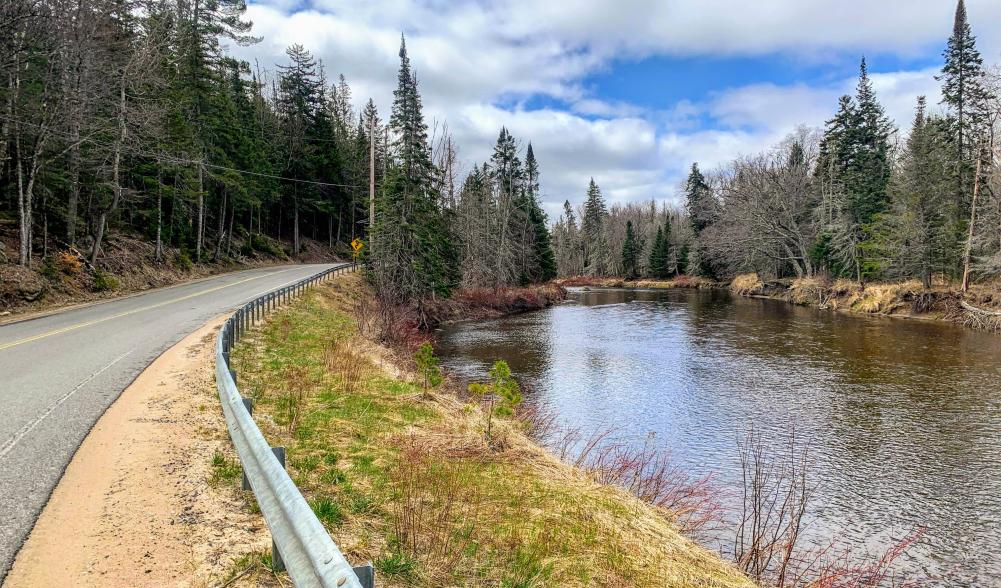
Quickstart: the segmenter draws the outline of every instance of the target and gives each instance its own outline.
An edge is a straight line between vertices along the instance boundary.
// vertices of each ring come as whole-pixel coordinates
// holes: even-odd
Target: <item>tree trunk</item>
[[[115,210],[120,202],[123,191],[121,180],[121,156],[127,134],[125,110],[126,97],[125,88],[125,79],[123,78],[120,83],[118,120],[119,126],[119,137],[115,145],[112,172],[113,194],[112,202],[108,208],[101,211],[96,229],[90,262],[92,266],[96,266],[97,258],[99,254],[109,214]]]
[[[162,169],[158,162],[157,167],[157,213],[155,260],[158,263],[162,261],[163,252],[162,237],[162,190],[163,186],[162,179]]]
[[[75,246],[76,227],[78,212],[78,205],[80,190],[80,139],[79,122],[74,122],[70,140],[74,143],[70,151],[69,171],[70,189],[68,197],[66,217],[67,233],[67,245],[71,247]]]
[[[196,262],[200,262],[203,242],[204,208],[204,181],[203,166],[199,162],[198,171],[198,196],[197,217],[196,240]]]
[[[963,264],[963,270],[961,290],[964,294],[968,290],[970,277],[970,266],[972,250],[972,242],[975,232],[976,210],[980,184],[981,164],[982,158],[978,152],[978,155],[971,206],[968,235],[967,241],[964,249]]]
[[[219,261],[226,236],[225,227],[227,203],[227,191],[225,185],[223,185],[220,201],[220,207],[218,221],[218,234],[216,246],[213,256],[213,261]]]

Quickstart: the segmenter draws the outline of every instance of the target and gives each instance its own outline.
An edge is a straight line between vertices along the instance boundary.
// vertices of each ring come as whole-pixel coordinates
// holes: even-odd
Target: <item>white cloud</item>
[[[953,0],[760,0],[752,5],[743,0],[642,0],[539,2],[532,0],[378,0],[315,0],[304,9],[297,0],[270,0],[252,3],[247,12],[263,42],[254,46],[230,48],[238,55],[268,68],[285,61],[284,47],[299,42],[324,62],[330,78],[343,72],[351,85],[357,107],[372,96],[385,119],[396,82],[400,32],[405,32],[429,121],[447,122],[467,167],[488,158],[501,125],[525,142],[532,141],[542,166],[546,209],[554,215],[565,198],[580,202],[592,175],[611,201],[672,197],[693,160],[710,169],[739,155],[767,149],[800,125],[820,126],[833,113],[838,95],[853,92],[855,79],[836,80],[822,85],[759,83],[720,91],[701,101],[683,100],[658,112],[594,95],[581,82],[587,75],[611,67],[615,58],[661,55],[674,56],[769,55],[816,60],[832,55],[884,52],[908,57],[941,45],[951,30]],[[930,105],[938,104],[938,87],[933,70],[873,74],[878,98],[901,127],[908,126],[917,94],[926,94]],[[968,9],[987,61],[1001,51],[1001,36],[991,27],[977,25],[1001,20],[1001,1],[968,0]],[[528,108],[531,99],[541,95],[567,107]]]

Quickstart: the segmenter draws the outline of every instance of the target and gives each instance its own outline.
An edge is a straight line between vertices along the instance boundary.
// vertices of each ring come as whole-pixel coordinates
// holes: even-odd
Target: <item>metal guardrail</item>
[[[273,538],[273,563],[277,569],[286,568],[297,588],[369,588],[374,585],[371,567],[352,568],[318,519],[284,468],[284,450],[276,453],[266,440],[251,416],[251,403],[242,397],[236,385],[235,374],[230,367],[230,352],[233,346],[250,327],[264,318],[265,313],[291,300],[311,286],[340,273],[353,270],[356,264],[346,263],[326,270],[258,297],[237,310],[224,324],[216,343],[216,378],[218,391],[229,433],[243,466],[245,480],[252,489]]]

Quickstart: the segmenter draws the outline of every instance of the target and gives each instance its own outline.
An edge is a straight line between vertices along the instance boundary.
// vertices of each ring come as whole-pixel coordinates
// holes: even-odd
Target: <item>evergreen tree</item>
[[[648,272],[651,277],[662,279],[670,277],[671,273],[671,262],[670,239],[671,230],[669,220],[662,227],[658,226],[655,238],[650,252],[648,266]]]
[[[943,119],[927,116],[925,99],[922,95],[918,100],[914,122],[897,173],[891,186],[892,204],[888,212],[881,216],[877,234],[883,265],[882,274],[892,278],[919,278],[926,288],[930,287],[933,273],[944,269],[944,262],[948,260],[954,263],[957,251],[951,251],[947,222],[951,201],[952,182],[951,165],[952,156],[949,126]]]
[[[694,234],[697,238],[715,219],[716,204],[705,178],[699,169],[697,163],[693,163],[688,177],[686,181],[685,191],[686,207]]]
[[[582,225],[583,270],[588,275],[606,275],[610,270],[610,266],[603,224],[608,212],[600,189],[592,177],[588,188]]]
[[[546,215],[540,204],[540,197],[539,166],[530,142],[525,156],[526,189],[529,207],[529,222],[531,226],[532,256],[532,265],[530,275],[530,281],[537,282],[545,282],[553,279],[557,276],[556,261]]]
[[[700,236],[715,222],[717,214],[717,203],[713,194],[697,164],[694,162],[686,182],[685,191],[686,207],[695,241],[693,250],[686,256],[689,260],[689,270],[710,278],[715,277],[715,271],[709,255]]]
[[[634,233],[632,221],[627,221],[625,238],[622,250],[622,261],[623,273],[627,279],[635,279],[638,275],[638,267],[641,248]],[[658,229],[658,234],[662,235]]]
[[[982,58],[976,47],[976,40],[969,23],[964,0],[958,0],[955,13],[953,31],[944,54],[945,62],[941,75],[937,79],[943,82],[942,101],[951,110],[956,138],[954,164],[956,168],[955,200],[960,209],[971,196],[973,162],[978,155],[978,145],[988,113],[988,95]]]
[[[375,238],[378,245],[375,251],[374,267],[380,293],[393,299],[416,303],[419,307],[434,296],[448,296],[459,281],[459,251],[451,231],[446,212],[441,206],[440,196],[434,192],[435,169],[433,165],[416,77],[412,72],[404,38],[400,50],[400,70],[389,124],[395,138],[392,148],[391,163],[384,193],[377,200]]]

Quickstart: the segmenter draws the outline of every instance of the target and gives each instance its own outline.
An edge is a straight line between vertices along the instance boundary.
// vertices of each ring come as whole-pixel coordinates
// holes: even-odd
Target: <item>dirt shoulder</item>
[[[48,586],[214,586],[230,580],[235,560],[248,552],[265,550],[270,544],[262,518],[250,510],[235,483],[217,484],[221,469],[228,482],[239,474],[214,385],[212,348],[215,336],[224,319],[219,317],[182,340],[152,363],[104,414],[78,450],[17,557],[4,585],[8,588]]]

